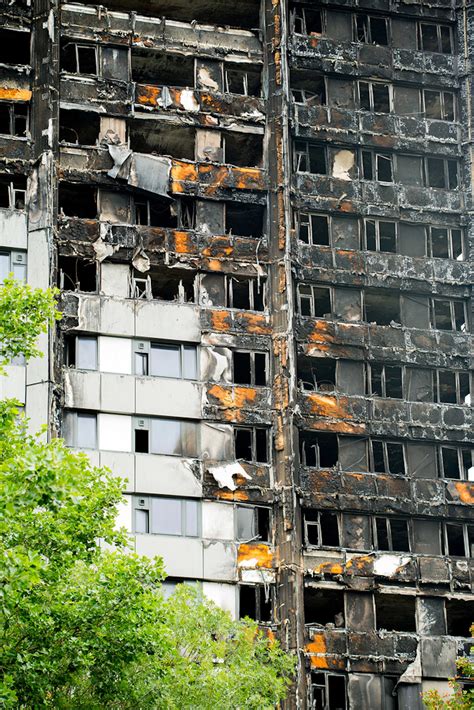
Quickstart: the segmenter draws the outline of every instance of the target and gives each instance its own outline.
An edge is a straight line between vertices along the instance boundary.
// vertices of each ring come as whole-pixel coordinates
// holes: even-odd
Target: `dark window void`
[[[30,33],[23,31],[17,31],[6,29],[0,29],[0,63],[5,64],[17,64],[26,65],[30,64]]]
[[[225,92],[234,94],[259,97],[261,94],[261,67],[238,64],[233,64],[225,63],[224,67],[225,85]]]
[[[362,164],[361,166],[363,179],[368,180],[373,180],[388,183],[393,183],[393,160],[391,154],[383,153],[376,153],[371,151],[363,150],[362,153]]]
[[[372,363],[370,366],[370,394],[383,397],[394,398],[403,398],[402,381],[402,369],[400,366],[388,365],[383,365],[379,363]]]
[[[309,7],[303,7],[299,5],[292,5],[293,30],[298,34],[309,35],[320,35],[323,31],[323,18],[322,13],[320,10]]]
[[[333,392],[336,385],[336,360],[321,358],[317,358],[299,355],[297,362],[298,383],[304,389],[310,391]]]
[[[332,313],[331,298],[331,289],[326,287],[321,287],[313,285],[303,284],[299,284],[297,289],[299,310],[300,315],[319,318],[326,318]]]
[[[137,453],[149,453],[149,430],[135,429],[135,446],[134,451]]]
[[[331,434],[318,433],[311,431],[300,430],[299,435],[301,463],[304,466],[322,468],[331,468],[337,464],[338,460],[338,442],[337,435]]]
[[[268,435],[269,430],[264,427],[234,427],[234,438],[235,458],[254,463],[269,463]]]
[[[98,48],[95,44],[77,43],[67,39],[61,41],[60,60],[61,70],[71,73],[94,75],[98,75]]]
[[[415,597],[385,594],[375,594],[376,621],[376,626],[377,630],[412,632],[416,631],[415,608]]]
[[[474,611],[474,602],[470,601],[464,601],[452,599],[446,599],[446,607],[447,631],[449,635],[458,636],[467,638],[471,636],[470,629],[472,622]]]
[[[327,215],[322,215],[306,213],[299,213],[297,217],[297,222],[298,236],[299,240],[306,244],[319,245],[330,245],[329,228],[329,219]]]
[[[467,332],[468,326],[464,302],[446,299],[431,299],[431,319],[432,327],[436,329],[450,331],[460,331]]]
[[[342,629],[345,625],[344,612],[344,593],[340,591],[326,589],[324,590],[315,589],[311,587],[305,587],[304,592],[304,624],[325,626],[330,624]]]
[[[267,356],[264,352],[233,351],[233,382],[236,384],[265,386],[267,383]]]
[[[365,82],[359,82],[359,89],[360,109],[380,113],[388,113],[391,111],[390,92],[390,86],[386,84]]]
[[[401,323],[400,312],[400,300],[398,294],[387,293],[382,290],[372,292],[368,291],[364,293],[365,311],[365,321],[371,323],[375,323],[378,325],[389,325],[393,322],[397,323]]]
[[[70,217],[97,219],[97,193],[95,188],[89,185],[66,183],[62,182],[59,186],[58,195],[58,204],[59,214],[63,216]]]
[[[427,158],[425,165],[425,185],[429,187],[444,189],[456,189],[458,186],[458,165],[457,160],[453,160],[438,158]]]
[[[346,710],[347,706],[346,677],[341,674],[321,673],[312,672],[311,675],[310,700],[311,704],[310,706],[312,710]]]
[[[25,210],[26,200],[26,177],[22,175],[12,175],[4,174],[0,176],[0,208],[7,208],[21,210]]]
[[[58,287],[62,290],[70,291],[93,292],[97,292],[97,266],[95,261],[89,262],[84,259],[73,257],[64,257],[60,256],[58,260]]]
[[[0,102],[0,134],[9,135],[17,137],[27,137],[28,130],[29,110],[28,104]]]
[[[451,27],[444,25],[440,25],[424,22],[419,24],[419,48],[423,51],[438,53],[451,54],[452,52],[452,38]]]
[[[439,370],[436,372],[437,384],[435,391],[435,402],[454,404],[465,404],[469,405],[471,403],[470,390],[470,372],[457,372],[446,370]]]
[[[371,440],[371,471],[379,473],[389,473],[397,475],[404,475],[406,470],[405,465],[403,444],[396,442],[389,442],[377,440]]]
[[[134,200],[135,214],[135,223],[138,225],[145,225],[155,227],[170,228],[174,228],[178,226],[178,220],[179,206],[174,202],[166,198],[156,196],[151,198],[137,195]]]
[[[263,227],[264,223],[265,208],[261,205],[247,204],[235,202],[227,202],[225,205],[225,233],[232,235],[253,237],[257,238],[262,236],[264,231]]]
[[[224,162],[233,165],[243,167],[261,167],[263,158],[263,136],[254,134],[234,133],[228,132],[225,136],[225,155]]]
[[[195,281],[196,273],[191,270],[184,270],[158,266],[153,268],[145,274],[134,269],[134,271],[131,282],[131,292],[130,296],[133,298],[155,299],[167,301],[172,301],[181,303],[194,302],[195,298]]]
[[[366,219],[364,225],[365,246],[367,250],[393,253],[397,253],[397,234],[396,223],[387,221]]]
[[[265,507],[255,506],[237,506],[237,540],[242,541],[259,540],[263,542],[270,542],[271,535],[270,524],[270,509]]]
[[[142,49],[132,50],[131,56],[132,80],[136,83],[182,87],[194,87],[194,60],[192,57],[169,54],[164,54],[152,50]]]
[[[327,96],[325,80],[323,76],[316,75],[311,72],[299,71],[293,71],[291,74],[291,89],[293,100],[297,103],[304,104],[308,106],[318,106],[327,104]]]
[[[239,585],[239,618],[248,617],[259,622],[267,623],[272,621],[272,590],[268,586],[258,585]]]
[[[388,19],[375,16],[371,16],[363,14],[357,14],[355,18],[356,40],[363,43],[377,44],[378,45],[385,46],[389,44]]]
[[[446,540],[446,554],[453,556],[460,556],[462,557],[467,556],[466,554],[464,530],[464,526],[461,524],[453,524],[445,524]]]
[[[100,128],[100,116],[96,113],[77,110],[67,110],[61,109],[60,112],[59,140],[69,144],[86,145],[96,145],[98,140]]]
[[[441,474],[444,478],[457,479],[471,479],[469,470],[473,467],[472,450],[468,448],[441,446],[439,451],[440,457],[440,463]]]
[[[456,228],[451,228],[431,227],[428,231],[429,254],[436,258],[447,258],[461,260],[464,258],[463,240],[462,231]]]
[[[383,551],[410,552],[410,545],[408,521],[402,519],[375,517],[375,528],[377,545],[376,549]]]
[[[227,307],[245,310],[263,311],[265,307],[265,282],[262,280],[240,277],[231,277],[227,279]]]
[[[296,140],[294,146],[294,160],[296,172],[327,175],[327,161],[326,150],[324,146],[316,145],[300,140]]]
[[[134,120],[129,125],[130,148],[134,151],[141,153],[169,156],[178,159],[194,160],[195,156],[195,128],[171,126],[157,127],[156,122]]]
[[[337,514],[323,511],[306,510],[303,515],[304,525],[304,539],[306,545],[320,547],[322,546],[335,547],[340,547],[340,534]]]

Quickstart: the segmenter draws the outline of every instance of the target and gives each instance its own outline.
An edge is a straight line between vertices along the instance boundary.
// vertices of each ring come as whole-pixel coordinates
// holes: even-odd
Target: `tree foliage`
[[[0,572],[0,667],[0,706],[5,708],[130,709],[217,708],[271,708],[285,696],[294,671],[294,660],[250,620],[237,621],[202,596],[200,589],[181,584],[168,600],[160,588],[165,575],[162,562],[132,554],[126,532],[115,528],[117,511],[122,499],[123,483],[106,470],[92,467],[85,455],[69,450],[59,438],[45,443],[41,437],[29,434],[16,402],[0,401],[0,553],[3,557]],[[0,291],[0,326],[3,362],[23,351],[27,359],[37,355],[36,339],[54,319],[54,292],[35,291],[8,281]],[[18,328],[4,322],[13,312]]]

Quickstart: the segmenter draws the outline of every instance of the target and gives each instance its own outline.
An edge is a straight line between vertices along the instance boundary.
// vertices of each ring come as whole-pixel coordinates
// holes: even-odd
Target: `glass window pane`
[[[451,312],[450,307],[450,303],[445,301],[435,301],[434,303],[435,325],[434,323],[436,329],[447,330],[452,330]]]
[[[444,167],[445,167],[443,159],[435,158],[428,158],[427,161],[428,182],[428,186],[438,188],[445,188],[445,176]]]
[[[19,281],[26,281],[26,264],[14,264],[12,269],[14,278]]]
[[[148,353],[135,353],[135,374],[139,376],[148,376]]]
[[[452,52],[451,32],[449,27],[440,27],[441,49],[442,53],[449,54]]]
[[[182,506],[182,502],[180,499],[166,498],[154,498],[152,501],[152,519],[151,532],[158,534],[179,535],[183,535]]]
[[[10,271],[10,254],[1,252],[0,255],[0,280],[3,282],[5,278],[9,275]]]
[[[149,514],[148,510],[136,509],[135,512],[135,533],[149,533]]]
[[[76,367],[80,369],[95,370],[97,369],[97,338],[94,337],[78,336],[76,343]]]
[[[77,416],[76,442],[76,446],[80,448],[96,448],[96,423],[97,419],[95,414],[78,413]]]
[[[181,423],[179,420],[165,419],[157,419],[151,421],[151,448],[149,452],[159,454],[181,454],[182,450],[181,439]]]
[[[435,52],[439,51],[438,46],[437,25],[423,24],[421,28],[422,50],[426,51]]]
[[[251,540],[256,536],[255,517],[254,509],[249,507],[239,506],[237,508],[237,540]]]
[[[425,105],[425,116],[430,119],[442,119],[441,102],[441,96],[440,92],[436,91],[430,91],[426,90],[424,93]]]
[[[185,534],[186,536],[197,537],[199,534],[199,506],[198,501],[192,500],[186,500],[185,503],[186,525]]]
[[[375,251],[376,249],[376,226],[375,221],[368,220],[365,222],[366,244],[368,250]]]
[[[444,113],[443,117],[445,120],[452,121],[454,120],[454,95],[448,92],[444,92]]]
[[[150,375],[164,377],[177,378],[181,378],[181,347],[178,345],[172,345],[152,344],[150,351]]]
[[[442,228],[432,228],[431,233],[431,241],[432,253],[433,257],[442,258],[449,258],[448,243],[448,239],[447,230]]]
[[[185,379],[196,380],[197,378],[197,348],[194,346],[183,345],[183,376]]]
[[[462,259],[463,254],[461,230],[454,229],[451,230],[452,238],[452,257],[457,260]]]

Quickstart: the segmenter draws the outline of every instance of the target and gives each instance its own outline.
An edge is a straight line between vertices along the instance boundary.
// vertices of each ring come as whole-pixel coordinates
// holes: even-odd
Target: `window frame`
[[[199,420],[188,419],[173,417],[142,416],[134,415],[132,418],[132,453],[137,454],[143,454],[159,456],[170,456],[193,459],[198,458],[200,447],[200,433]],[[152,450],[152,428],[154,423],[158,424],[161,421],[170,421],[179,423],[179,452],[159,451]],[[148,452],[136,451],[136,430],[144,431],[148,431]],[[189,453],[185,444],[190,444],[191,442],[186,442],[186,426],[191,426],[194,433],[193,440],[193,445],[189,447],[194,450],[194,453]]]
[[[68,422],[66,432],[70,434],[72,441],[65,444],[69,447],[74,448],[84,449],[93,451],[99,449],[98,424],[98,413],[96,412],[85,410],[66,410],[64,414]],[[95,420],[94,431],[94,446],[83,446],[78,443],[79,426],[78,422],[80,418],[87,418]]]
[[[328,171],[329,162],[328,147],[319,143],[311,141],[305,138],[295,138],[293,146],[293,169],[296,174],[305,175],[310,175],[329,176],[329,169]],[[310,148],[311,146],[321,150],[325,165],[325,172],[311,172],[311,161]],[[301,165],[304,161],[306,169],[301,169]],[[304,143],[304,149],[301,147]]]
[[[405,385],[405,368],[401,365],[395,365],[384,362],[367,362],[368,375],[367,380],[369,396],[397,400],[404,399],[404,394],[406,390]],[[394,397],[387,394],[387,377],[386,368],[391,367],[400,369],[400,376],[402,393],[400,397]],[[375,365],[381,367],[381,386],[382,394],[374,393],[373,378],[374,373],[373,369]]]
[[[442,526],[442,533],[443,549],[444,555],[451,557],[469,559],[474,558],[474,550],[471,550],[469,542],[470,537],[469,534],[469,528],[472,528],[472,535],[474,541],[474,525],[472,524],[452,520],[448,521],[443,521]],[[449,525],[454,526],[458,526],[462,528],[462,532],[464,548],[464,555],[455,555],[449,552],[448,529]]]
[[[237,596],[237,618],[245,618],[241,616],[240,591],[240,587],[254,588],[255,599],[256,621],[260,624],[268,625],[273,624],[275,607],[275,598],[274,585],[253,584],[245,583],[239,583],[237,586],[238,591]],[[268,594],[270,607],[270,620],[266,619],[262,620],[262,616],[261,593],[266,594],[268,590]]]
[[[298,211],[296,214],[296,228],[298,237],[298,241],[309,246],[328,247],[332,247],[332,216],[328,214],[310,211]],[[313,241],[313,236],[314,232],[313,227],[313,223],[312,216],[326,219],[328,239],[328,243],[324,244]],[[301,239],[302,218],[304,217],[308,219],[307,225],[308,240],[307,242]]]
[[[299,35],[308,37],[315,36],[321,36],[327,33],[327,18],[325,10],[322,8],[318,8],[314,10],[311,8],[297,5],[292,8],[291,13],[291,26],[294,33]],[[307,9],[311,12],[319,12],[321,25],[321,33],[314,32],[310,34],[307,30],[307,24],[306,13]],[[301,22],[301,33],[296,27],[297,22]],[[297,16],[297,11],[301,12],[301,16]]]
[[[202,538],[202,503],[201,499],[195,498],[189,498],[176,496],[146,495],[133,494],[132,534],[139,534],[156,535],[170,537],[174,537],[198,539]],[[181,505],[181,533],[169,532],[156,532],[152,529],[153,517],[153,503],[158,500],[178,501]],[[189,534],[187,527],[188,516],[187,511],[188,504],[192,504],[196,506],[197,534]],[[141,531],[137,531],[137,513],[140,509],[148,512],[148,530],[145,532]],[[144,501],[144,505],[138,505],[138,501]]]
[[[427,225],[426,229],[427,231],[427,239],[428,255],[432,258],[447,258],[458,261],[466,261],[466,245],[464,235],[464,230],[460,227],[447,226]],[[448,255],[447,257],[438,257],[433,252],[433,230],[437,230],[446,230],[447,247]],[[459,232],[461,245],[461,251],[460,258],[455,256],[454,243],[454,232]]]
[[[438,477],[447,480],[462,480],[466,481],[469,480],[468,475],[468,471],[466,471],[466,476],[464,470],[463,451],[469,451],[471,458],[471,466],[468,468],[474,468],[474,449],[467,446],[451,445],[447,443],[437,445],[437,455]],[[455,450],[457,455],[459,478],[451,478],[445,475],[443,456],[443,449]]]
[[[231,366],[232,370],[232,384],[239,386],[265,387],[269,387],[269,360],[267,351],[236,348],[232,350],[232,362]],[[250,383],[237,383],[235,379],[235,353],[246,354],[250,354]],[[256,381],[256,364],[255,366],[256,355],[263,355],[265,362],[265,384],[257,384]]]
[[[6,106],[8,112],[9,132],[3,135],[24,140],[29,140],[30,107],[29,103],[17,101],[19,102],[2,102],[4,106]],[[18,133],[16,129],[16,122],[18,118],[25,118],[25,126],[24,133]],[[26,111],[24,116],[17,116],[16,111],[18,106],[25,107]]]
[[[269,434],[271,431],[271,427],[262,425],[235,425],[233,428],[233,451],[234,459],[238,461],[239,460],[245,461],[248,463],[260,466],[265,465],[270,465],[272,461],[272,453],[270,443],[270,438]],[[236,447],[236,432],[239,430],[251,431],[251,454],[252,458],[250,461],[237,456]],[[265,438],[267,461],[258,461],[257,456],[257,437],[256,430],[263,430],[265,433]]]
[[[343,526],[341,513],[330,510],[325,511],[315,510],[311,513],[316,516],[318,520],[308,520],[306,516],[306,511],[303,511],[303,528],[304,538],[303,542],[306,549],[338,549],[345,546],[342,545],[342,534]],[[323,535],[321,523],[321,515],[328,513],[334,515],[337,527],[338,545],[332,545],[324,544],[323,539]],[[310,543],[309,538],[308,529],[312,527],[317,529],[318,544]]]
[[[407,466],[406,443],[402,441],[379,439],[375,437],[369,439],[368,455],[369,461],[369,471],[372,473],[388,474],[394,476],[407,476]],[[403,473],[396,472],[392,472],[390,466],[390,459],[387,444],[394,444],[401,447],[404,471]],[[380,443],[382,446],[382,453],[385,471],[380,471],[376,469],[375,462],[375,458],[373,448],[373,443]]]
[[[318,700],[315,696],[314,691],[315,688],[319,688],[322,692],[319,694],[322,699],[324,710],[329,710],[332,706],[329,685],[329,678],[333,676],[343,678],[345,691],[345,699],[344,710],[349,709],[348,698],[348,677],[346,673],[339,673],[315,669],[311,673],[310,681],[308,691],[309,689],[308,707],[315,708]],[[316,684],[312,679],[317,675],[324,676],[324,686],[321,684]]]
[[[199,349],[198,344],[172,341],[134,340],[133,345],[133,362],[132,371],[135,376],[156,378],[172,380],[182,380],[192,382],[198,382],[200,378],[199,361]],[[155,375],[151,374],[151,355],[153,348],[158,349],[161,347],[165,348],[168,347],[179,348],[179,364],[180,376],[176,377],[165,375]],[[186,348],[193,348],[195,356],[196,370],[196,377],[192,378],[184,376],[184,363],[185,357],[184,353]],[[137,355],[147,355],[147,375],[137,371]]]
[[[61,48],[62,49],[66,47],[70,44],[74,46],[74,57],[76,70],[71,72],[61,68],[61,72],[80,76],[95,77],[101,77],[101,46],[97,43],[77,41],[75,39],[66,37],[65,39],[67,40]],[[94,50],[95,57],[96,71],[95,73],[84,73],[80,71],[79,49],[83,49],[84,48]]]
[[[424,118],[427,120],[437,120],[451,122],[456,122],[457,118],[457,108],[456,95],[454,91],[447,91],[442,89],[422,88],[422,106]],[[433,118],[426,115],[426,92],[436,93],[440,95],[440,118]],[[446,116],[448,112],[446,108],[446,94],[449,94],[452,98],[452,108],[453,118],[447,118]]]
[[[7,179],[1,183],[7,187],[9,206],[0,208],[1,209],[7,209],[12,210],[25,211],[26,207],[26,201],[27,185],[25,176],[20,176],[25,178],[25,187],[15,187],[15,181],[19,182],[18,179],[19,176],[7,175]],[[23,207],[17,207],[17,199],[21,196],[23,204]]]
[[[394,154],[376,150],[364,148],[360,150],[360,162],[359,171],[361,180],[372,182],[377,182],[384,185],[395,185],[395,165],[396,163]],[[390,164],[391,176],[391,181],[381,180],[378,177],[381,166],[380,159],[388,160]],[[371,162],[371,169],[372,177],[369,178],[364,175],[364,155],[369,155]]]
[[[371,516],[372,528],[372,542],[374,551],[404,553],[409,554],[413,552],[413,540],[411,519],[407,519],[402,517],[378,515]],[[395,521],[399,522],[401,521],[406,524],[407,537],[409,550],[405,551],[396,549],[393,542],[393,538],[392,523]],[[378,521],[384,521],[386,534],[388,545],[388,550],[381,549],[378,537],[377,522]]]
[[[434,402],[437,404],[446,405],[471,406],[471,402],[466,402],[462,400],[461,391],[461,382],[460,380],[462,375],[468,375],[469,393],[472,400],[473,378],[471,370],[464,371],[462,370],[451,370],[443,368],[436,368],[433,373],[433,382]],[[442,401],[440,397],[440,373],[447,372],[454,376],[454,384],[456,399],[454,403]]]
[[[374,253],[399,253],[399,222],[396,220],[386,219],[375,217],[365,217],[363,220],[363,242],[364,250]],[[380,239],[380,224],[393,224],[395,228],[395,251],[382,250],[380,247],[381,242]],[[375,250],[371,249],[368,245],[367,225],[372,223],[374,224],[375,232]]]
[[[460,186],[460,168],[459,161],[455,158],[447,158],[439,156],[425,156],[423,159],[423,184],[425,188],[440,190],[438,189],[453,191],[458,190]],[[430,179],[429,160],[435,160],[443,162],[443,178],[444,186],[434,186],[429,184]],[[449,165],[451,163],[455,164],[456,168],[456,185],[452,187],[451,183]]]
[[[249,311],[254,311],[260,313],[267,311],[266,296],[266,286],[267,288],[266,278],[240,277],[225,274],[225,300],[227,308]],[[249,303],[250,307],[246,309],[238,306],[234,306],[234,301],[233,284],[235,281],[247,284],[249,295]],[[261,290],[262,309],[255,309],[256,301],[256,296],[259,292]]]
[[[393,102],[393,85],[389,83],[379,81],[363,80],[357,80],[357,93],[359,110],[384,115],[392,114],[394,109]],[[382,86],[387,88],[388,92],[388,111],[376,111],[374,107],[374,87],[378,86]],[[369,108],[362,107],[361,92],[361,86],[362,84],[366,85],[368,90],[369,104]]]
[[[438,330],[442,332],[470,332],[470,326],[467,314],[467,304],[465,300],[456,300],[447,298],[445,299],[436,297],[432,297],[430,300],[430,322],[432,330]],[[451,327],[450,329],[440,328],[436,326],[436,313],[435,306],[436,302],[445,302],[449,305],[450,313]],[[456,304],[461,304],[463,309],[463,317],[465,328],[463,331],[462,325],[459,329],[456,326],[456,309],[455,311]]]
[[[316,307],[315,309],[316,303],[315,289],[323,289],[329,292],[330,310],[330,314],[333,315],[334,303],[334,289],[330,286],[323,286],[314,284],[298,283],[297,286],[297,293],[298,315],[304,318],[310,318],[325,319],[324,316],[315,316]],[[310,309],[311,313],[308,315],[302,314],[301,301],[301,287],[311,289],[310,301],[307,294],[303,294],[304,300],[310,302]]]
[[[14,279],[25,282],[26,284],[28,263],[27,250],[20,250],[0,247],[0,256],[6,256],[9,260],[9,270],[7,276],[12,273]],[[19,269],[21,269],[23,273],[19,274]]]
[[[454,42],[453,29],[450,25],[439,23],[419,20],[417,28],[417,42],[418,50],[424,52],[444,54],[448,56],[452,56],[454,52]],[[423,48],[423,37],[422,26],[427,25],[436,27],[438,50],[434,52],[434,51]],[[450,51],[445,53],[442,49],[442,42],[441,31],[442,29],[448,29],[449,33],[450,47]]]
[[[241,543],[257,541],[263,544],[271,545],[272,543],[271,537],[272,519],[272,510],[270,506],[243,504],[234,504],[235,520],[235,540]],[[255,536],[249,539],[239,537],[238,528],[238,516],[241,509],[251,510],[253,514],[255,530],[257,531]],[[260,530],[259,529],[259,510],[264,510],[268,512],[268,539],[264,539]]]

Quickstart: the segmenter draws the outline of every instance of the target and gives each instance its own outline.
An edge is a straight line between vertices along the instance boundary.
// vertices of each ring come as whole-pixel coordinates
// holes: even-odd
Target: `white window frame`
[[[462,261],[466,260],[466,252],[464,235],[462,227],[447,227],[435,225],[429,225],[427,229],[429,257],[434,258],[444,258],[442,257],[438,257],[433,254],[432,232],[436,229],[441,230],[446,230],[446,238],[447,242],[448,258],[455,260]],[[461,254],[457,257],[455,256],[454,245],[454,240],[453,233],[459,231],[461,244]]]
[[[199,499],[152,495],[141,496],[135,494],[133,497],[133,517],[132,530],[134,534],[143,534],[156,535],[170,537],[183,537],[197,539],[201,537],[202,533],[202,501]],[[153,503],[157,500],[169,500],[181,502],[181,533],[163,532],[155,532],[152,530],[153,512]],[[197,517],[197,534],[189,534],[187,528],[187,507],[189,504],[196,505]],[[148,532],[137,532],[137,510],[148,512]]]
[[[360,111],[361,110],[367,111],[379,114],[386,115],[393,113],[393,85],[388,83],[383,82],[363,81],[362,80],[357,82],[358,90],[358,98]],[[374,105],[374,87],[378,86],[382,86],[388,88],[388,102],[389,110],[386,112],[376,111]],[[368,89],[369,99],[369,109],[362,108],[361,93],[361,86],[362,84],[366,85]]]
[[[364,219],[364,228],[363,232],[364,244],[364,249],[367,251],[373,251],[383,253],[399,253],[399,224],[397,221],[388,219],[372,218],[368,217]],[[380,226],[382,224],[393,224],[395,228],[395,252],[388,252],[381,249]],[[369,224],[373,224],[375,231],[375,250],[370,249],[368,246],[367,228]]]
[[[404,442],[389,440],[382,440],[375,438],[369,440],[369,470],[373,473],[386,473],[392,475],[407,475],[407,465],[406,446]],[[392,472],[390,466],[390,458],[388,448],[388,444],[394,444],[401,447],[403,461],[404,473]],[[375,465],[375,458],[373,450],[373,443],[377,443],[382,445],[382,456],[383,456],[385,472],[377,471]]]

